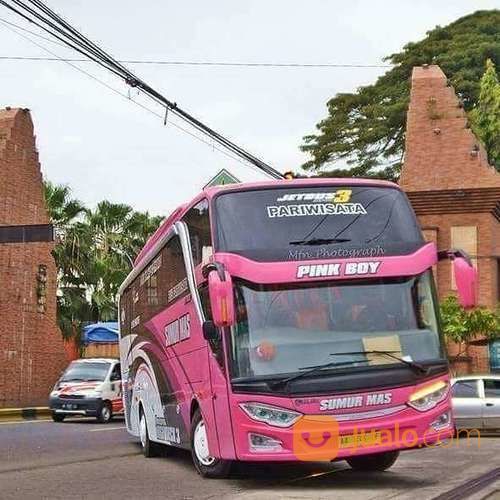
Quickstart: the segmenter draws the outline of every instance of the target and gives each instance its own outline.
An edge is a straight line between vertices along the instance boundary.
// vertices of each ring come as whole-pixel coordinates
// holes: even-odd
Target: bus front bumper
[[[339,460],[358,455],[364,455],[396,450],[414,449],[447,445],[446,441],[454,436],[454,426],[449,402],[445,401],[434,409],[424,412],[418,412],[410,407],[389,418],[380,418],[369,421],[343,422],[328,426],[322,414],[317,427],[314,423],[314,414],[300,419],[290,428],[280,428],[253,421],[247,417],[239,419],[235,439],[237,460],[246,461],[328,461]]]

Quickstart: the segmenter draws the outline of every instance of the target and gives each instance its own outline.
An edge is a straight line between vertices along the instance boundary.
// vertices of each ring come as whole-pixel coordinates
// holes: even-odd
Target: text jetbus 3
[[[130,433],[139,437],[146,457],[172,446],[190,449],[196,469],[205,477],[225,477],[234,461],[347,460],[352,467],[364,470],[384,470],[393,464],[400,450],[433,444],[453,434],[448,372],[432,269],[442,257],[452,261],[459,298],[464,307],[475,304],[476,273],[465,253],[455,250],[438,252],[435,243],[425,241],[407,197],[397,185],[382,181],[354,179],[299,179],[207,188],[191,202],[177,209],[150,238],[120,290],[120,345],[126,425]]]

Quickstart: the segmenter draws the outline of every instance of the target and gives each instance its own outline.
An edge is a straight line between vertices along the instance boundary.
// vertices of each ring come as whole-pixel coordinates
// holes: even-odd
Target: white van
[[[110,358],[89,358],[72,361],[58,381],[50,395],[49,406],[52,411],[52,417],[55,422],[62,422],[66,416],[72,415],[95,416],[99,422],[106,423],[110,421],[114,415],[123,413],[121,374],[119,360]]]

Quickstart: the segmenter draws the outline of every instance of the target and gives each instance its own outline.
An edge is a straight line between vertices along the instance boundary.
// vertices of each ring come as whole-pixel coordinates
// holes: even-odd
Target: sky
[[[500,0],[349,0],[185,0],[181,2],[169,0],[46,0],[49,6],[118,59],[297,63],[383,64],[382,57],[401,50],[406,43],[423,38],[428,30],[480,9],[500,8]],[[131,205],[134,209],[165,215],[198,193],[210,178],[224,167],[242,181],[265,179],[264,175],[220,153],[210,145],[201,142],[134,104],[134,99],[162,115],[163,111],[132,90],[129,101],[127,85],[92,63],[74,63],[79,67],[125,95],[121,96],[64,62],[12,61],[0,59],[0,109],[7,106],[29,108],[32,112],[43,174],[50,181],[71,186],[74,196],[90,206],[104,199]],[[339,92],[351,92],[360,86],[372,83],[386,70],[381,68],[273,68],[147,65],[128,64],[130,69],[172,101],[280,171],[297,170],[308,157],[299,150],[303,136],[314,132],[316,123],[326,116],[326,101]],[[0,22],[0,56],[51,56],[41,48],[8,29]],[[79,57],[74,52],[58,45],[25,34],[60,57]],[[0,5],[0,18],[33,30],[37,30]]]

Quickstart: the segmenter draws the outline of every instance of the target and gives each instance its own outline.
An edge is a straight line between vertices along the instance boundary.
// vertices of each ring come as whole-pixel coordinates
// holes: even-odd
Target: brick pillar
[[[466,114],[452,87],[448,86],[446,77],[437,65],[413,68],[410,100],[407,121],[405,159],[399,183],[407,193],[427,238],[436,241],[439,250],[466,245],[470,248],[479,273],[478,295],[480,304],[493,308],[499,302],[500,224],[500,174],[489,164],[483,147],[468,126]],[[452,268],[450,262],[442,261],[437,266],[436,276],[440,299],[457,292],[452,287]],[[488,357],[487,346],[470,346],[471,366],[476,371],[488,371]],[[459,244],[454,240],[460,233],[477,235]],[[463,365],[458,368],[466,371],[471,367]]]
[[[56,267],[52,256],[53,242],[37,242],[33,243],[0,243],[0,407],[46,405],[49,392],[66,362],[64,344],[56,322]],[[28,110],[6,108],[0,112],[0,225],[16,225],[45,224],[49,222],[44,202],[41,171],[33,133],[33,124]],[[43,289],[45,293],[45,299],[41,298]]]
[[[423,191],[428,190],[500,187],[500,176],[493,167],[489,165],[484,149],[467,125],[466,115],[452,87],[447,85],[446,76],[438,66],[431,65],[426,67],[417,67],[413,68],[409,110],[408,108],[404,166],[401,173],[400,184],[405,191]]]

